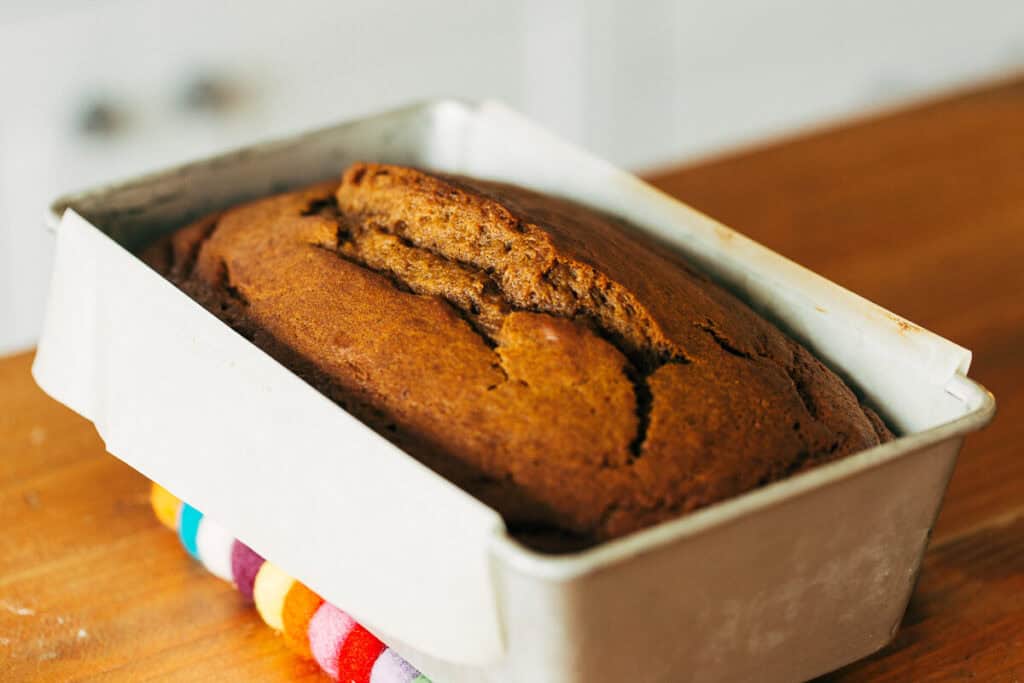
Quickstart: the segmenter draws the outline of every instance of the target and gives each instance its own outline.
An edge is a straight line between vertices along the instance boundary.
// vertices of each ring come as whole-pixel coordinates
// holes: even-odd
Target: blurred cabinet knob
[[[196,74],[186,82],[180,93],[179,102],[182,109],[192,112],[207,113],[217,113],[225,111],[237,103],[239,92],[237,86],[228,79],[216,74]]]
[[[110,99],[95,97],[86,100],[77,113],[75,121],[75,128],[80,134],[88,136],[108,136],[113,134],[123,127],[125,119],[124,113]]]

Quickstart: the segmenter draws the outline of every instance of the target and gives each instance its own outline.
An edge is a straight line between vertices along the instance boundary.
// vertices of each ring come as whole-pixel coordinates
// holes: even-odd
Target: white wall
[[[0,5],[0,353],[31,344],[39,330],[52,245],[39,220],[49,199],[56,194],[256,140],[435,95],[501,98],[570,138],[623,165],[641,168],[683,160],[1024,67],[1024,3],[1019,0],[836,0],[817,2],[790,0],[646,0],[509,0],[355,3],[326,0],[294,0],[283,13],[281,3],[136,0],[93,2],[11,0]],[[181,92],[196,74],[219,75],[236,94],[233,104],[213,113],[192,112],[180,104]],[[124,122],[108,135],[83,134],[75,123],[87,101],[107,101]]]

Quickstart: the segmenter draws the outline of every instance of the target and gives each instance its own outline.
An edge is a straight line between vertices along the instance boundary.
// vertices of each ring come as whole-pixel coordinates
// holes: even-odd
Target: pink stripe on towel
[[[315,659],[322,669],[330,675],[332,679],[337,679],[339,670],[339,655],[346,639],[356,626],[356,622],[347,614],[329,603],[325,602],[317,610],[310,621],[308,631],[310,647]]]

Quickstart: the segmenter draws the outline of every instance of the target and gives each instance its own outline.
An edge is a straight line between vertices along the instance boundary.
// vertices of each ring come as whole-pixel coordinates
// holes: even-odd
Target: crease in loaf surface
[[[638,238],[630,226],[577,204],[512,186],[382,164],[357,163],[341,179],[238,206],[175,231],[147,249],[142,258],[220,318],[405,451],[499,511],[519,538],[541,549],[570,549],[617,537],[893,438],[883,422],[835,375],[806,350],[681,259]]]

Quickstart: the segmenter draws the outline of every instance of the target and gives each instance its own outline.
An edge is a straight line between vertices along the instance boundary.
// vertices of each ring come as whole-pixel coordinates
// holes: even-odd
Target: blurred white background
[[[1024,65],[1024,0],[695,0],[500,0],[364,3],[324,0],[217,2],[193,0],[0,0],[0,354],[32,345],[40,329],[51,255],[51,238],[41,224],[46,205],[55,195],[258,140],[433,96],[500,98],[570,139],[622,165],[640,170],[684,161],[1019,71]]]

